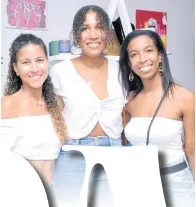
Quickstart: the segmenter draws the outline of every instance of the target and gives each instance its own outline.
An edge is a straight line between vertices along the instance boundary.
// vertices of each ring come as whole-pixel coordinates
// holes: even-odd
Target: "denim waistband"
[[[108,136],[98,136],[96,137],[86,137],[78,139],[72,139],[68,140],[63,144],[66,145],[74,145],[91,146],[122,146],[120,137],[119,139],[113,139]]]

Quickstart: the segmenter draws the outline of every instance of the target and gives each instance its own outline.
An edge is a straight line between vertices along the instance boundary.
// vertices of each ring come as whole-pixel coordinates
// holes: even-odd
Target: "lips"
[[[102,43],[99,42],[88,42],[87,45],[98,45]]]
[[[148,66],[144,66],[139,68],[140,70],[146,72],[144,71],[149,71],[152,67],[152,65],[146,65]]]
[[[43,74],[39,75],[34,76],[36,75],[33,76],[29,76],[29,77],[31,80],[35,80],[35,81],[40,79],[42,75]]]
[[[95,49],[99,47],[101,43],[99,42],[89,42],[91,43],[87,43],[87,46],[93,49]]]

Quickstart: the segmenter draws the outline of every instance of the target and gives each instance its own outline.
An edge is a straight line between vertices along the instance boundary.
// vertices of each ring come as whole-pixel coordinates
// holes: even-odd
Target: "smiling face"
[[[107,34],[102,25],[99,21],[95,12],[91,11],[89,11],[86,15],[85,20],[82,27],[79,44],[81,49],[82,49],[82,54],[86,56],[92,57],[96,57],[100,56],[103,52],[106,46],[107,36]]]
[[[22,81],[22,84],[25,86],[36,89],[37,88],[41,88],[46,79],[48,75],[48,61],[43,49],[43,48],[38,45],[30,44],[28,44],[28,45],[22,48],[18,51],[17,58],[17,62],[13,65],[14,67],[15,72],[18,74]]]
[[[161,61],[161,54],[159,54],[157,49],[152,39],[146,35],[141,35],[131,40],[127,48],[130,62],[130,65],[132,69],[142,80],[149,79],[157,75],[160,75],[159,70],[159,64]]]

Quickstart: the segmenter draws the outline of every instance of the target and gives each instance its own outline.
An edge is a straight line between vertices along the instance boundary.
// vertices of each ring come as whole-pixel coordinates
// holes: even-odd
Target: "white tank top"
[[[150,130],[149,141],[149,145],[155,145],[158,147],[159,151],[160,154],[163,155],[164,162],[160,163],[161,167],[167,166],[167,165],[172,163],[182,158],[185,154],[183,150],[183,146],[184,132],[183,125],[182,121],[174,120],[167,118],[160,117],[156,117],[153,122]],[[130,141],[133,146],[135,145],[138,146],[146,145],[146,141],[148,128],[151,121],[152,117],[135,117],[130,119],[130,121],[125,128],[125,134],[126,138]]]
[[[28,160],[53,160],[57,158],[61,148],[61,144],[59,139],[56,133],[52,122],[51,117],[48,113],[48,115],[33,116],[17,117],[18,118],[2,119],[1,122],[1,136],[0,138],[2,147],[9,149],[23,157]]]

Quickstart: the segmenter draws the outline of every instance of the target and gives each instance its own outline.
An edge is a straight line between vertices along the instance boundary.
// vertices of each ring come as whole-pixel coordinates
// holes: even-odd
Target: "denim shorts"
[[[65,142],[65,145],[72,145],[89,146],[122,146],[121,139],[113,139],[107,136],[99,136],[95,137],[88,137],[77,139],[71,139]]]
[[[56,162],[55,176],[55,186],[57,190],[58,207],[75,207],[77,204],[83,184],[86,166],[84,157],[81,152],[77,151],[61,151],[58,158]],[[111,196],[106,174],[102,166],[96,164],[92,171],[89,183],[89,194],[88,205],[93,207],[95,205],[92,203],[96,203],[96,206],[108,206],[112,206],[111,202],[112,202]],[[100,136],[96,137],[88,137],[77,139],[70,139],[64,144],[69,145],[96,146],[104,147],[105,146],[109,146],[113,147],[118,146],[122,146],[120,138],[116,140],[111,138],[107,136]],[[105,205],[106,201],[109,202]]]
[[[195,198],[195,185],[193,177],[190,171],[189,167],[186,168],[178,172],[165,175],[161,176],[163,189],[166,203],[167,207],[193,207],[195,206],[194,202]],[[168,166],[167,167],[175,165],[180,163],[187,159],[183,158],[179,160],[173,163],[172,163]]]

